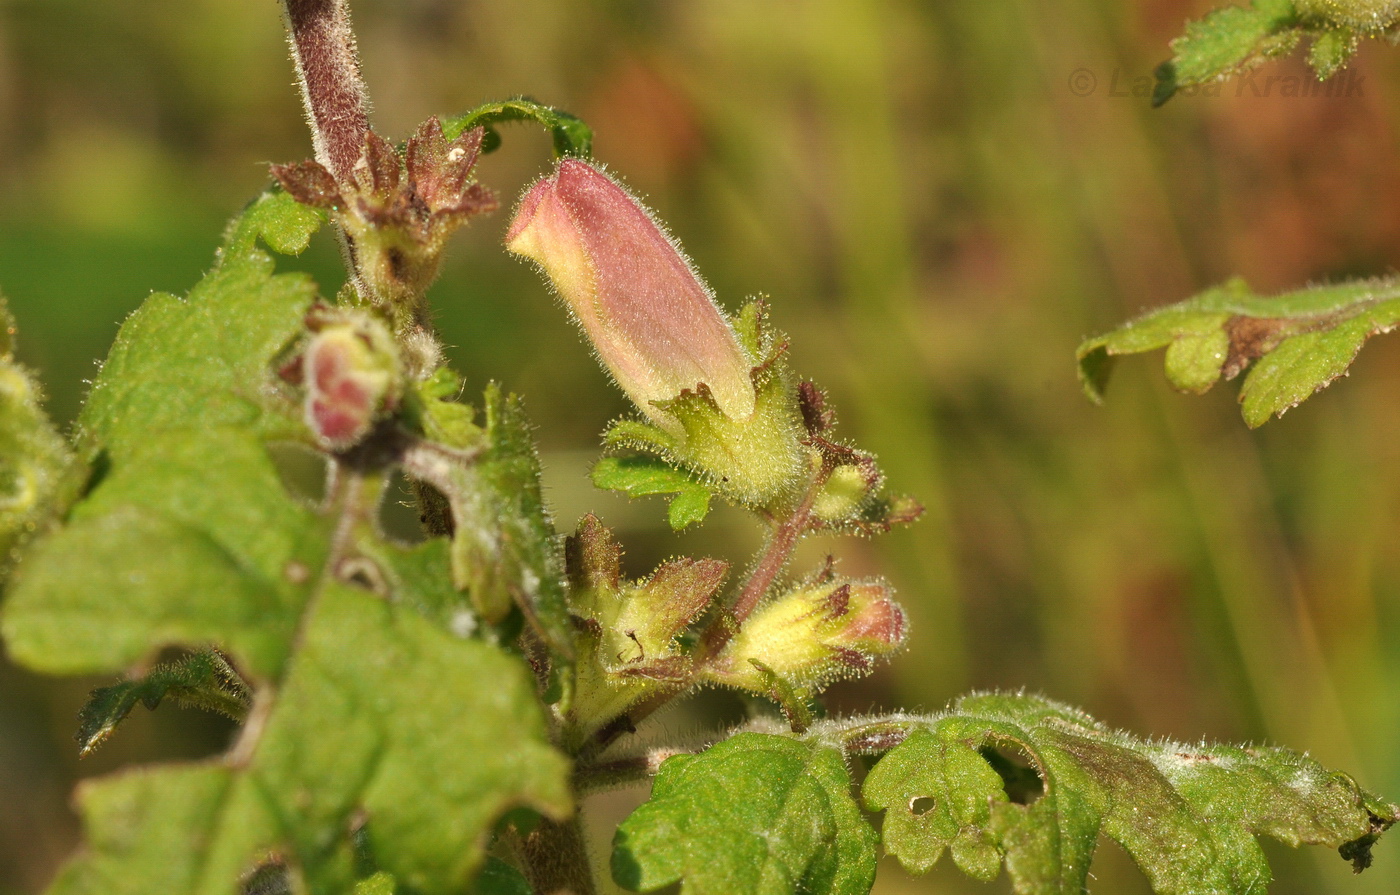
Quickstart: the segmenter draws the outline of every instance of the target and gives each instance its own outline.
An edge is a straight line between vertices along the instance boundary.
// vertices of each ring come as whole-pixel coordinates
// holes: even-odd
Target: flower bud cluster
[[[713,602],[727,571],[727,564],[714,560],[674,559],[662,565],[648,579],[627,582],[620,573],[621,550],[607,529],[592,514],[584,518],[566,546],[571,608],[577,633],[572,702],[568,710],[566,739],[575,748],[652,695],[681,692],[703,682],[771,697],[789,712],[832,681],[868,673],[879,660],[901,647],[907,626],[904,614],[884,582],[843,580],[828,570],[810,583],[769,601],[740,624],[720,649],[707,648],[705,638],[687,637],[687,630]]]
[[[339,179],[315,160],[272,167],[272,173],[284,189],[301,203],[328,211],[342,229],[371,301],[387,313],[399,327],[416,318],[423,294],[436,276],[447,237],[471,217],[497,208],[495,196],[472,178],[484,132],[480,127],[466,131],[449,142],[437,117],[428,119],[407,143],[402,158],[391,143],[373,132],[367,132],[362,152],[348,179]]]
[[[583,724],[575,726],[575,734],[583,739],[595,732],[599,725],[626,712],[630,706],[667,685],[685,681],[692,668],[678,639],[711,602],[728,572],[728,564],[714,559],[676,559],[663,564],[646,580],[628,581],[621,577],[621,549],[595,516],[587,515],[566,545],[566,560],[570,584],[570,609],[580,633],[574,692],[574,714]]]

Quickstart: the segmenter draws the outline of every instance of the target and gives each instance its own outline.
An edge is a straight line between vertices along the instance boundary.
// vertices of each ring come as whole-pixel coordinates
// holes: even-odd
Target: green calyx
[[[785,361],[786,345],[767,327],[766,310],[760,301],[748,304],[733,322],[744,347],[758,362],[751,372],[756,398],[754,411],[746,420],[725,416],[704,384],[673,399],[655,404],[676,422],[670,430],[632,419],[615,423],[605,435],[606,445],[654,454],[694,475],[705,487],[735,503],[756,509],[769,509],[791,501],[804,482],[809,452],[802,444],[803,431],[796,380]]]
[[[678,639],[693,621],[708,607],[726,576],[729,564],[717,560],[680,558],[664,563],[646,580],[628,581],[621,576],[621,548],[597,518],[589,514],[581,521],[577,533],[566,541],[566,562],[570,584],[569,607],[578,632],[576,672],[570,734],[576,746],[647,695],[688,680],[692,663]]]

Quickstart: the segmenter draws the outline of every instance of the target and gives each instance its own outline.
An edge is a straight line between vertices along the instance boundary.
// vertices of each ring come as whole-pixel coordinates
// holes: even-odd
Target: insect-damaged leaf
[[[1243,418],[1252,429],[1300,403],[1345,373],[1367,339],[1400,325],[1400,280],[1390,278],[1312,287],[1274,297],[1258,297],[1238,278],[1184,302],[1157,309],[1107,334],[1085,341],[1078,349],[1080,378],[1087,395],[1096,402],[1101,401],[1115,356],[1166,348],[1166,372],[1171,383],[1185,392],[1204,393],[1221,378],[1231,379],[1248,369],[1240,394]]]
[[[884,847],[912,872],[925,873],[947,849],[961,870],[979,879],[994,879],[1004,860],[1017,895],[1076,895],[1084,890],[1095,845],[1101,832],[1123,846],[1161,895],[1243,895],[1264,891],[1271,874],[1255,836],[1266,835],[1291,845],[1320,844],[1339,849],[1360,868],[1369,862],[1369,848],[1375,837],[1395,821],[1397,809],[1362,791],[1349,776],[1327,770],[1305,756],[1283,749],[1149,743],[1109,730],[1078,711],[1033,696],[981,695],[963,699],[945,715],[921,724],[873,768],[863,787],[867,807],[884,811]],[[1014,770],[993,748],[1026,756],[1042,791],[1015,799]]]

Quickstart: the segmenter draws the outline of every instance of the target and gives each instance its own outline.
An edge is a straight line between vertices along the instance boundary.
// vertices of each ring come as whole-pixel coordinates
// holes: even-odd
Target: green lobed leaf
[[[377,865],[417,892],[458,892],[485,860],[480,844],[503,809],[522,802],[557,818],[569,812],[566,762],[546,744],[543,718],[533,705],[533,685],[520,663],[485,643],[454,639],[412,612],[400,611],[370,594],[328,583],[306,623],[304,643],[261,731],[245,735],[234,754],[247,750],[247,758],[130,773],[86,784],[79,795],[90,845],[55,882],[51,895],[227,893],[233,883],[273,851],[298,864],[313,892],[344,891],[354,879],[354,864],[345,833],[363,810],[368,819],[369,848]]]
[[[446,140],[451,141],[468,129],[479,126],[487,129],[481,151],[488,153],[499,147],[501,139],[494,125],[501,123],[534,121],[549,130],[553,139],[555,155],[559,157],[567,156],[590,157],[593,135],[591,128],[576,116],[525,97],[520,97],[507,100],[485,103],[463,115],[442,120]]]
[[[521,873],[514,867],[492,856],[475,879],[470,895],[535,895],[533,888]]]
[[[152,711],[167,697],[182,705],[213,711],[241,721],[251,706],[251,690],[226,660],[215,651],[204,649],[175,662],[159,665],[137,679],[119,681],[116,685],[94,689],[79,715],[79,726],[76,736],[82,756],[89,754],[109,736],[139,702]]]
[[[927,871],[948,850],[961,870],[984,881],[996,877],[1004,860],[1017,895],[1084,892],[1097,837],[1102,833],[1122,845],[1159,893],[1242,895],[1264,891],[1271,873],[1255,836],[1266,835],[1291,845],[1320,844],[1339,849],[1363,868],[1375,837],[1396,820],[1398,809],[1362,791],[1348,775],[1328,771],[1305,756],[1283,749],[1145,742],[1108,729],[1075,710],[1034,696],[989,694],[966,697],[943,716],[916,723],[914,731],[870,770],[862,794],[868,808],[885,812],[882,833],[885,849],[915,874]],[[994,748],[1024,756],[1039,779],[1032,792],[1015,784],[1009,765]]]
[[[18,556],[20,547],[62,512],[81,486],[84,471],[74,459],[67,443],[58,433],[42,408],[42,393],[32,376],[12,358],[15,325],[4,299],[0,295],[0,583]]]
[[[632,498],[658,494],[675,494],[669,504],[668,521],[673,530],[680,530],[702,521],[708,514],[712,492],[692,475],[675,467],[658,457],[639,455],[623,457],[603,457],[594,467],[591,474],[593,484],[602,489],[624,492]]]
[[[1328,79],[1341,69],[1355,52],[1360,37],[1393,33],[1400,18],[1400,5],[1390,0],[1254,0],[1247,6],[1232,6],[1215,10],[1199,21],[1188,24],[1185,34],[1171,43],[1173,57],[1158,68],[1153,103],[1159,106],[1183,89],[1190,89],[1249,70],[1268,59],[1290,52],[1303,38],[1313,40],[1307,60],[1320,81]],[[1299,87],[1309,91],[1324,92],[1316,87]]]
[[[342,531],[341,503],[312,506],[288,491],[269,445],[310,441],[297,404],[284,397],[274,374],[280,357],[300,333],[316,287],[302,275],[276,275],[258,240],[286,249],[301,248],[320,219],[274,191],[257,201],[231,229],[217,265],[186,299],[155,295],[125,323],[80,420],[82,450],[95,462],[88,493],[72,510],[68,524],[36,546],[0,617],[11,656],[34,669],[57,672],[121,672],[168,645],[220,647],[258,689],[243,738],[223,762],[138,772],[87,784],[81,792],[90,844],[54,884],[58,893],[227,892],[274,853],[295,867],[312,892],[347,892],[358,877],[351,830],[367,821],[370,850],[379,866],[416,893],[460,892],[485,859],[485,847],[499,817],[517,805],[560,818],[570,811],[567,761],[551,747],[531,676],[521,658],[480,640],[463,639],[445,539],[406,549],[382,540],[371,516]],[[518,503],[539,495],[518,487],[534,461],[523,419],[506,401],[488,407],[496,488]],[[128,694],[117,693],[94,710],[98,729],[117,720]],[[377,504],[387,470],[364,478],[365,506]]]
[[[673,757],[662,765],[649,801],[632,814],[617,831],[612,862],[613,879],[632,891],[649,892],[681,881],[684,895],[775,895],[867,892],[874,881],[876,836],[850,794],[850,779],[841,753],[837,749],[780,736],[744,732],[716,745],[701,755]]]
[[[267,437],[306,438],[298,417],[276,412],[265,396],[271,381],[271,360],[302,331],[305,314],[316,297],[316,284],[305,274],[274,274],[274,259],[255,244],[258,236],[290,250],[303,248],[324,219],[279,191],[262,195],[231,227],[215,268],[183,299],[167,294],[152,294],[122,327],[78,420],[80,443],[92,452],[99,443],[115,460],[147,445],[160,433],[180,429],[199,431],[226,425]]]
[[[567,656],[571,651],[570,625],[565,603],[561,546],[541,494],[539,459],[520,400],[490,384],[484,396],[485,409],[481,440],[470,456],[457,459],[447,456],[428,474],[450,507],[452,520],[451,562],[454,585],[469,592],[476,609],[487,622],[502,622],[514,603],[557,653]]]
[[[1080,379],[1089,398],[1100,403],[1114,356],[1167,348],[1166,371],[1171,384],[1184,391],[1203,394],[1221,378],[1231,379],[1249,367],[1240,394],[1243,417],[1251,429],[1291,409],[1344,374],[1368,338],[1400,326],[1400,280],[1389,278],[1312,287],[1273,297],[1258,297],[1238,278],[1181,303],[1155,310],[1105,335],[1087,340],[1078,348]]]

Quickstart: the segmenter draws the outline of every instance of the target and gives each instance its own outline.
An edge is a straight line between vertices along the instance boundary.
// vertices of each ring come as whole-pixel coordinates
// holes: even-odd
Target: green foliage
[[[591,155],[593,134],[591,128],[576,116],[524,97],[482,104],[466,114],[443,120],[444,133],[449,142],[471,127],[483,126],[486,131],[481,150],[487,154],[500,147],[501,139],[495,125],[512,122],[536,122],[549,130],[553,139],[555,156],[576,156],[586,158]]]
[[[1253,0],[1248,7],[1233,6],[1214,11],[1200,21],[1189,24],[1184,35],[1172,42],[1173,57],[1158,68],[1153,103],[1160,106],[1181,89],[1195,87],[1244,71],[1272,57],[1288,53],[1305,37],[1313,41],[1308,60],[1318,78],[1324,81],[1346,64],[1356,49],[1360,36],[1392,32],[1400,18],[1400,5],[1390,0]]]
[[[533,680],[520,659],[489,643],[453,636],[443,618],[453,576],[441,538],[409,551],[383,541],[373,520],[386,474],[367,457],[343,472],[322,507],[309,507],[287,490],[268,446],[275,443],[313,444],[297,405],[275,379],[277,363],[302,332],[316,289],[306,276],[274,274],[272,258],[256,246],[258,236],[276,248],[302,248],[321,218],[271,192],[233,226],[215,269],[184,299],[155,294],[125,323],[80,420],[80,447],[98,471],[67,525],[40,543],[26,561],[5,607],[3,626],[11,656],[33,668],[54,672],[119,672],[170,645],[217,645],[257,689],[244,733],[228,757],[194,766],[135,772],[87,784],[80,795],[90,847],[59,876],[54,893],[224,892],[272,854],[290,863],[312,891],[346,891],[364,868],[354,858],[350,832],[363,823],[373,865],[422,893],[459,891],[482,864],[486,839],[505,810],[523,805],[559,818],[570,811],[566,760],[550,747]],[[185,667],[109,691],[90,708],[93,736],[102,736],[137,699],[177,694]],[[521,470],[520,420],[501,421],[509,402],[488,403],[488,457]]]
[[[1115,356],[1167,347],[1165,366],[1170,383],[1185,392],[1204,393],[1220,378],[1231,379],[1250,367],[1240,392],[1243,417],[1250,427],[1259,427],[1273,415],[1282,415],[1345,373],[1367,339],[1400,325],[1400,280],[1382,279],[1308,288],[1274,297],[1256,297],[1238,278],[1188,300],[1150,312],[1108,334],[1085,341],[1078,349],[1080,377],[1088,397],[1099,403]]]
[[[903,716],[872,722],[820,722],[805,738],[743,733],[698,755],[673,758],[663,764],[650,799],[619,829],[613,860],[614,879],[634,891],[650,891],[683,879],[685,892],[866,892],[873,872],[873,834],[849,801],[850,779],[837,744],[855,752],[879,752],[898,742],[869,772],[861,793],[867,809],[883,812],[883,848],[913,873],[927,872],[947,850],[962,871],[980,880],[994,880],[1004,862],[1018,895],[1084,892],[1096,842],[1101,833],[1122,844],[1162,895],[1208,892],[1240,895],[1263,890],[1271,877],[1256,836],[1266,835],[1291,845],[1320,844],[1339,849],[1360,871],[1369,863],[1369,847],[1400,811],[1363,791],[1345,774],[1328,771],[1303,755],[1283,749],[1145,742],[1106,728],[1080,712],[1034,696],[983,694],[964,698],[944,714],[925,719]]]
[[[293,856],[315,891],[335,891],[354,876],[346,833],[359,812],[369,815],[371,852],[381,867],[423,892],[454,892],[482,860],[479,842],[502,810],[523,800],[557,816],[569,810],[563,760],[543,743],[543,721],[533,707],[530,686],[518,663],[486,644],[449,638],[413,613],[397,612],[382,600],[339,584],[327,583],[305,623],[302,646],[260,731],[251,728],[230,759],[187,768],[136,772],[87,785],[81,798],[91,849],[66,869],[52,893],[223,892],[261,855],[273,850]]]
[[[655,782],[651,798],[618,829],[612,863],[613,879],[630,890],[647,892],[684,880],[686,895],[729,895],[740,892],[760,895],[864,893],[874,881],[877,837],[850,794],[850,780],[840,751],[826,746],[773,735],[746,733],[730,738],[698,756],[679,756],[666,761]]]
[[[661,494],[675,494],[669,503],[667,518],[672,529],[679,530],[702,521],[708,513],[713,492],[692,475],[674,467],[659,457],[639,455],[624,457],[603,457],[595,466],[591,474],[593,485],[603,489],[623,492],[633,497]]]
[[[167,697],[182,705],[213,711],[240,721],[244,719],[251,706],[252,695],[247,685],[227,661],[215,651],[205,649],[174,662],[158,665],[141,677],[93,690],[87,703],[79,713],[79,726],[76,736],[82,755],[88,755],[109,736],[139,702],[152,711]]]
[[[1149,743],[1109,730],[1078,711],[1034,696],[982,695],[963,698],[947,715],[916,725],[909,737],[875,766],[863,787],[867,807],[884,811],[884,847],[913,872],[926,872],[947,848],[961,870],[981,880],[994,878],[1003,859],[1017,893],[1077,893],[1083,891],[1099,833],[1118,841],[1135,860],[1157,893],[1246,893],[1263,891],[1271,876],[1255,836],[1267,835],[1293,846],[1306,843],[1341,848],[1360,842],[1358,869],[1368,862],[1365,851],[1374,835],[1394,823],[1398,809],[1360,790],[1350,776],[1328,771],[1305,756],[1283,749]],[[995,749],[1026,757],[1040,785],[1019,787],[1011,766]]]
[[[481,429],[463,419],[443,421],[439,412],[437,426],[458,438],[441,452],[407,468],[433,485],[446,500],[452,516],[451,566],[455,585],[468,591],[476,608],[488,622],[501,622],[515,605],[556,650],[567,655],[571,648],[558,541],[539,488],[539,462],[528,423],[518,397],[504,395],[494,383],[484,393],[485,419]]]
[[[14,322],[2,297],[0,297],[0,581],[12,563],[19,547],[57,515],[72,498],[81,483],[82,471],[74,461],[68,445],[58,434],[42,408],[42,395],[36,382],[13,358]]]
[[[470,895],[536,895],[527,880],[514,867],[490,856],[474,882]]]

